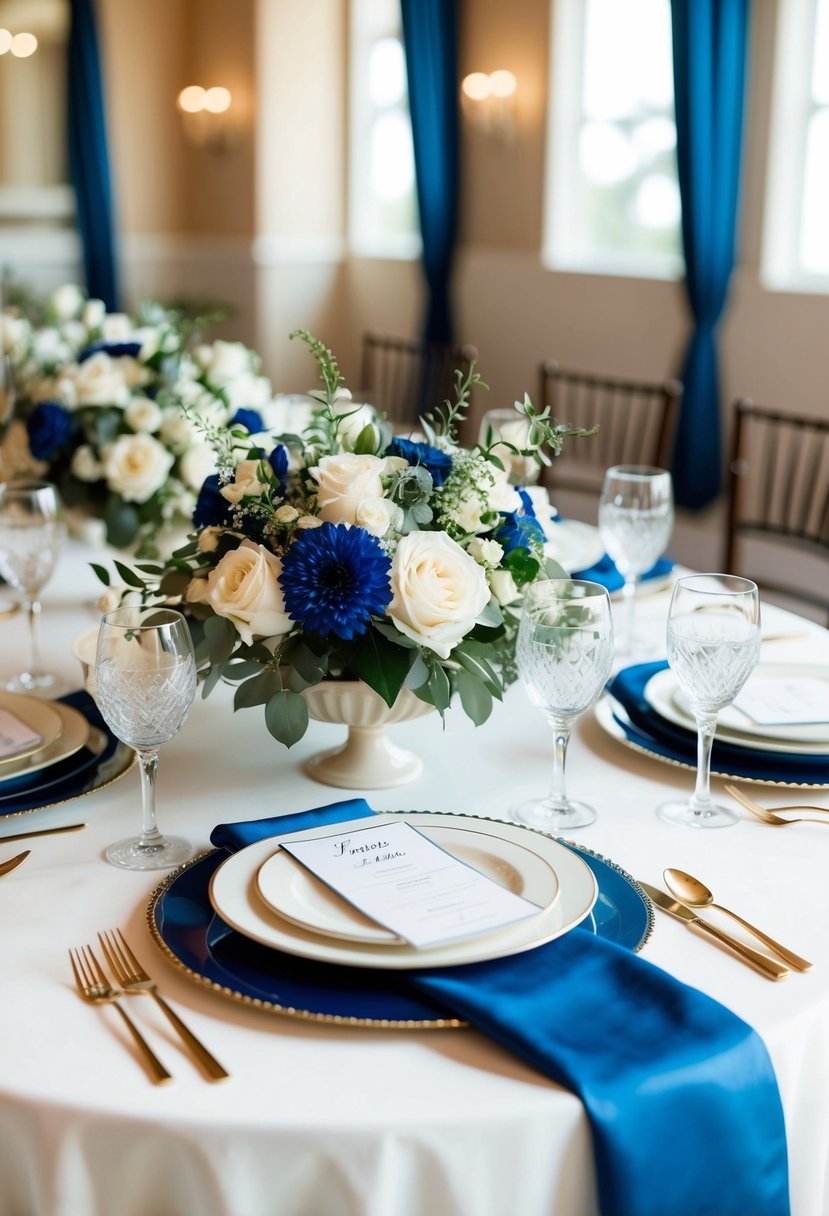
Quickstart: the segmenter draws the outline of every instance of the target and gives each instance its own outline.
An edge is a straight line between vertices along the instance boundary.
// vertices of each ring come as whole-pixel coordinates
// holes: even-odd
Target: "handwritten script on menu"
[[[378,826],[358,827],[314,839],[282,842],[282,847],[316,877],[358,909],[417,948],[426,948],[489,932],[538,914],[538,906],[507,889],[439,846],[409,824],[401,822]]]

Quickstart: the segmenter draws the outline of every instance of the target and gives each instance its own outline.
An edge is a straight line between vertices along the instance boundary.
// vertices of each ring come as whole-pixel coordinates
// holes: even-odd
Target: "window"
[[[791,0],[780,6],[778,23],[762,267],[762,278],[769,288],[829,291],[829,48],[829,0]]]
[[[670,0],[553,0],[550,109],[549,113],[544,261],[550,268],[654,277],[678,277],[682,272],[679,193],[676,165],[670,10]]]
[[[353,0],[351,7],[351,107],[349,215],[350,244],[355,252],[364,256],[417,258],[421,249],[417,211],[413,146],[408,105],[405,55],[400,24],[399,0]]]

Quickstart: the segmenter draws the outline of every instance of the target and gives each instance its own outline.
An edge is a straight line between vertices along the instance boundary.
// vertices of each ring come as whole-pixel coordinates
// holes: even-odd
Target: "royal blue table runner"
[[[789,1216],[788,1173],[783,1113],[775,1077],[765,1046],[752,1028],[723,1006],[614,943],[576,929],[553,942],[508,958],[463,966],[401,973],[416,990],[430,995],[582,1099],[592,1130],[600,1209],[604,1216]],[[363,799],[350,799],[309,811],[216,827],[211,837],[214,845],[234,851],[263,838],[373,815]]]

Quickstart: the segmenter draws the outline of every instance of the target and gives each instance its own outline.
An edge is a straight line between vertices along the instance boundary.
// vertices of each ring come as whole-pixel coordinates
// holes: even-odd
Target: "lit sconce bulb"
[[[491,73],[475,72],[465,76],[461,85],[463,111],[471,126],[485,135],[506,142],[512,139],[515,133],[515,98],[517,83],[515,75],[506,69],[498,69]]]
[[[11,41],[10,48],[12,55],[21,58],[26,58],[34,54],[38,46],[38,40],[34,34],[27,32],[22,32],[15,35]]]
[[[488,97],[490,93],[490,79],[488,75],[482,72],[475,72],[466,76],[462,82],[462,90],[466,97],[473,101],[482,101]]]
[[[226,151],[234,143],[234,132],[229,128],[226,116],[231,106],[232,96],[229,90],[223,86],[203,87],[199,85],[190,85],[181,90],[176,103],[181,112],[184,133],[189,142],[198,147],[213,151]]]
[[[227,88],[220,86],[215,86],[206,90],[204,101],[204,108],[211,113],[217,114],[226,112],[230,107],[232,98],[230,92]]]
[[[182,89],[178,96],[178,105],[181,110],[186,113],[197,113],[205,108],[206,91],[202,86],[196,85],[191,85]]]
[[[0,55],[7,53],[11,48],[13,39],[12,35],[8,29],[4,28],[0,28]]]
[[[517,83],[515,75],[511,72],[507,70],[501,69],[491,73],[489,77],[489,85],[491,94],[496,97],[500,97],[504,98],[513,96],[516,93]]]

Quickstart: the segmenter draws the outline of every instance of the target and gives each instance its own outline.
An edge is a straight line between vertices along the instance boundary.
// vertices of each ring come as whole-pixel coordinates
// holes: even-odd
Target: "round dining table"
[[[197,981],[160,949],[148,927],[148,904],[165,873],[123,871],[105,861],[106,846],[140,827],[139,774],[135,766],[111,784],[81,798],[29,813],[0,816],[2,835],[83,822],[84,830],[26,840],[32,854],[0,884],[0,1216],[421,1216],[591,1216],[598,1211],[589,1125],[580,1101],[473,1028],[393,1029],[320,1023],[246,1003]],[[785,1111],[794,1216],[829,1214],[829,832],[821,826],[766,827],[746,813],[728,830],[695,831],[665,822],[655,814],[660,801],[691,792],[693,772],[638,752],[611,736],[590,712],[574,728],[567,761],[568,790],[597,809],[597,820],[572,838],[641,881],[660,886],[664,867],[678,867],[704,879],[719,900],[816,964],[775,984],[659,912],[640,956],[731,1008],[760,1034],[773,1062]],[[457,706],[388,728],[391,739],[421,756],[423,773],[407,786],[371,791],[342,791],[314,782],[303,769],[310,756],[343,740],[345,728],[312,721],[303,740],[287,751],[268,734],[261,708],[233,712],[231,687],[221,685],[195,704],[180,733],[161,748],[158,787],[159,827],[190,839],[198,852],[208,850],[214,825],[298,811],[361,795],[376,811],[421,810],[508,819],[512,805],[547,789],[551,777],[552,739],[548,724],[520,685],[511,687],[485,724],[476,728]],[[118,927],[168,1000],[231,1075],[219,1084],[207,1082],[154,1002],[129,997],[130,1012],[175,1077],[170,1085],[152,1085],[114,1008],[84,1004],[74,986],[67,951]],[[45,664],[76,689],[83,680],[71,643],[100,620],[100,586],[88,563],[112,564],[112,556],[72,540],[44,594],[41,624]],[[764,607],[762,662],[829,664],[829,631],[777,609]],[[0,620],[0,676],[10,677],[25,664],[28,644],[25,613]],[[643,595],[636,611],[652,657],[663,647],[670,588]],[[807,801],[829,810],[829,789],[777,788],[741,785],[763,805]],[[0,864],[25,846],[0,843]],[[736,808],[715,777],[713,791]]]

